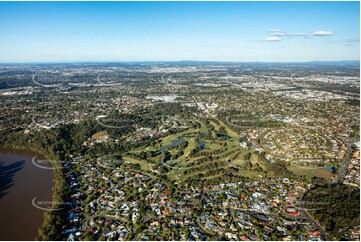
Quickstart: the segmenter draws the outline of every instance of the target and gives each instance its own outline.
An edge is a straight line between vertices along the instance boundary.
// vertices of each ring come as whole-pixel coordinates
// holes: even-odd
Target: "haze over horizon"
[[[265,62],[294,62],[360,60],[359,2],[0,2],[0,27],[5,34],[0,36],[0,62],[89,62],[182,61]]]

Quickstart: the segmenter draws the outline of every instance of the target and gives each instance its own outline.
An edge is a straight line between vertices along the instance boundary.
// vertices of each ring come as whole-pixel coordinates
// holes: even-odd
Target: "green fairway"
[[[179,131],[153,141],[146,147],[142,147],[131,150],[128,153],[131,157],[126,156],[125,159],[134,164],[139,164],[141,169],[147,172],[157,173],[161,176],[166,175],[170,181],[179,182],[186,181],[190,179],[214,179],[218,180],[224,178],[225,174],[231,172],[238,176],[250,177],[263,176],[267,168],[267,162],[260,154],[255,154],[253,150],[241,148],[239,142],[239,135],[224,123],[215,117],[200,120],[194,117],[190,121],[202,128],[197,130],[193,128],[189,128],[185,130],[176,129]],[[177,140],[182,137],[185,141],[180,142],[172,147],[172,141]],[[202,142],[203,146],[201,147],[199,142]],[[161,150],[164,146],[168,147]]]

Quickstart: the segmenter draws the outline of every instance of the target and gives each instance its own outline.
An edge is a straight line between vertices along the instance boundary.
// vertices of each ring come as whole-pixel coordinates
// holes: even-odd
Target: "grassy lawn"
[[[147,147],[143,150],[148,151],[155,151],[159,150],[159,148],[152,145],[151,145]]]
[[[306,167],[294,166],[290,166],[286,168],[297,175],[305,175],[307,179],[311,179],[314,176],[323,178],[327,181],[331,181],[332,177],[332,173],[325,168],[313,167]]]
[[[127,161],[128,161],[135,164],[139,164],[142,170],[147,171],[149,172],[150,170],[151,172],[149,164],[144,160],[141,160],[135,159],[131,157],[124,157],[124,160]]]
[[[219,119],[215,118],[220,124],[220,125],[224,126],[226,131],[228,132],[226,133],[234,139],[237,140],[239,139],[239,137],[238,133],[234,131],[231,129],[221,121]]]
[[[191,138],[189,139],[185,139],[188,141],[188,145],[184,150],[184,155],[180,157],[182,159],[186,159],[189,155],[191,150],[195,148],[197,144],[195,138]]]
[[[101,132],[96,133],[91,137],[96,140],[103,138],[108,135],[108,132],[107,131],[103,131]]]
[[[244,167],[246,165],[246,161],[243,159],[243,155],[246,153],[243,151],[241,152],[234,157],[231,158],[233,159],[232,162],[230,164],[237,167]]]
[[[222,147],[219,143],[211,141],[205,140],[205,147],[211,150],[218,150],[222,148]]]

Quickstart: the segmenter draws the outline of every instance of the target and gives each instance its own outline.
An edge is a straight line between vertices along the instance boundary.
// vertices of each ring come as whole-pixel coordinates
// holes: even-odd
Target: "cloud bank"
[[[271,29],[268,31],[272,33],[272,36],[266,37],[265,40],[270,41],[281,41],[283,37],[300,37],[309,38],[313,36],[330,36],[334,34],[334,33],[330,31],[326,31],[322,30],[313,32],[312,34],[310,33],[302,32],[292,33],[280,30],[281,29]]]
[[[324,31],[320,30],[322,31],[317,31],[312,34],[315,36],[329,36],[333,35],[333,32],[329,31]]]
[[[266,37],[265,40],[268,41],[279,41],[282,39],[280,37],[274,36],[268,36],[270,37]]]

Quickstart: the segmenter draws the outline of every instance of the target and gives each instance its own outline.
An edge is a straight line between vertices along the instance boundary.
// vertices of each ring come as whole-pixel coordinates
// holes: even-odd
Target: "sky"
[[[94,61],[176,61],[181,60],[254,62],[284,62],[360,60],[360,2],[354,2],[0,2],[0,62],[71,62]]]

